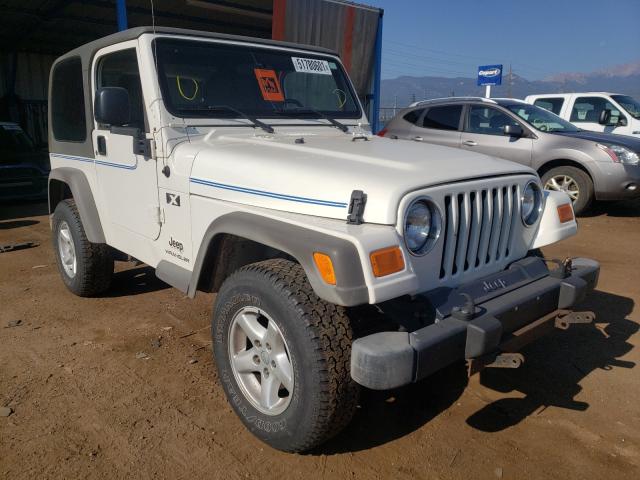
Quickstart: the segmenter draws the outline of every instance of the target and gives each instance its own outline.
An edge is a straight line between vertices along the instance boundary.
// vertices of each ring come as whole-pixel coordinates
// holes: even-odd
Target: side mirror
[[[610,123],[611,117],[611,113],[612,113],[610,109],[603,109],[600,113],[598,123],[602,125],[607,125]]]
[[[97,90],[94,103],[94,115],[98,123],[113,126],[122,126],[129,123],[130,119],[130,114],[129,95],[126,89],[119,87],[104,87]]]
[[[503,131],[504,135],[514,137],[521,137],[524,135],[524,131],[522,127],[518,125],[506,125],[503,127]]]
[[[620,116],[618,121],[617,126],[627,126],[628,124],[626,117],[622,116]]]

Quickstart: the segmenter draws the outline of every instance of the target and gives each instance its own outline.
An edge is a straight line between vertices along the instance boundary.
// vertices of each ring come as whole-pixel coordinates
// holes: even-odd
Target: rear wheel
[[[589,175],[581,169],[570,166],[559,166],[551,169],[542,175],[541,179],[545,190],[560,191],[565,192],[571,198],[576,215],[584,213],[589,209],[594,199],[594,188],[593,183]]]
[[[316,296],[301,266],[291,261],[276,259],[257,263],[241,268],[224,282],[217,297],[212,323],[212,332],[216,365],[226,394],[232,406],[247,428],[260,439],[277,449],[293,452],[308,450],[322,443],[338,432],[351,420],[357,404],[359,387],[350,377],[351,327],[344,308],[327,303]]]
[[[65,284],[70,291],[79,296],[83,297],[96,295],[105,291],[109,288],[114,270],[114,260],[109,248],[106,244],[91,243],[87,238],[78,212],[75,203],[71,198],[59,203],[54,212],[52,221],[53,233],[53,246],[59,271]]]

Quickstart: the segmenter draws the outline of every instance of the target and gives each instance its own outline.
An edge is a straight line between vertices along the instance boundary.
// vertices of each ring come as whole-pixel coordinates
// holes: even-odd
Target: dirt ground
[[[60,280],[52,253],[46,206],[37,203],[15,208],[0,204],[0,244],[28,241],[40,242],[40,247],[0,254],[0,407],[9,406],[14,414],[0,418],[0,479],[144,478],[193,479],[204,478],[268,478],[445,479],[640,478],[640,308],[640,202],[629,202],[602,206],[591,216],[580,220],[580,235],[544,251],[549,256],[589,256],[603,264],[598,291],[582,306],[595,311],[601,329],[585,326],[553,334],[525,349],[526,363],[518,370],[487,370],[467,381],[463,364],[453,366],[418,384],[390,392],[364,391],[356,418],[346,431],[317,451],[302,456],[276,452],[250,435],[229,407],[216,376],[208,331],[213,295],[199,294],[194,301],[159,281],[149,267],[119,264],[112,291],[103,298],[83,299],[70,295]]]

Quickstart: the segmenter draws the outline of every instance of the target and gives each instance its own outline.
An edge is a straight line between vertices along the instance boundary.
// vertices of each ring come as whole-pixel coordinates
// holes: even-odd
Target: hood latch
[[[352,192],[348,210],[347,224],[355,225],[359,225],[364,223],[363,216],[367,198],[367,195],[361,190],[353,190]]]

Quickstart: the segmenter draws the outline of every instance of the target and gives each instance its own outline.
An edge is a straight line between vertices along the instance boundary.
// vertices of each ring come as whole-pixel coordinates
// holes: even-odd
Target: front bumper
[[[596,164],[600,171],[595,180],[596,189],[595,193],[598,200],[620,200],[640,198],[640,165],[630,165],[615,163],[600,163]]]
[[[560,268],[550,272],[542,258],[527,257],[510,265],[508,269],[454,289],[439,289],[423,294],[435,310],[435,323],[411,332],[380,332],[357,339],[353,344],[351,362],[351,377],[365,387],[381,390],[397,387],[418,381],[454,362],[465,359],[479,359],[502,351],[501,346],[513,344],[513,335],[557,311],[563,311],[580,302],[597,284],[600,266],[596,261],[581,258],[573,260],[571,271]]]

